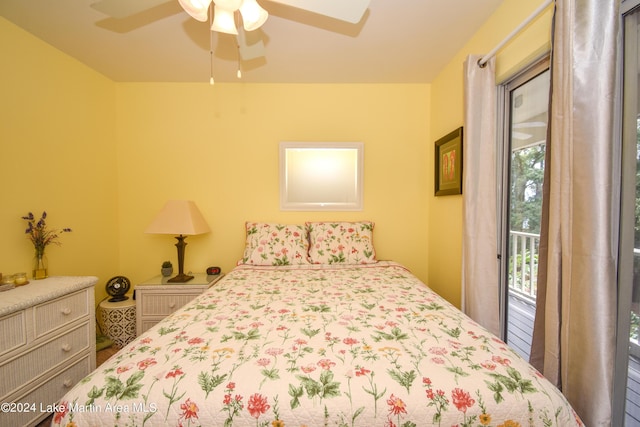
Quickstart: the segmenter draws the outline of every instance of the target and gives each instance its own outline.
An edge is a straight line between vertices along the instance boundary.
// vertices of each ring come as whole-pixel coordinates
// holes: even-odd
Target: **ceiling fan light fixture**
[[[237,11],[240,7],[242,3],[242,0],[214,0],[214,4],[217,6],[232,12]]]
[[[214,31],[237,35],[238,34],[237,29],[235,23],[234,11],[226,9],[222,7],[215,3],[214,12],[214,19],[210,30]]]
[[[259,5],[256,0],[243,0],[242,4],[239,9],[242,16],[244,29],[247,31],[252,31],[262,26],[266,21],[268,17],[268,12]]]
[[[212,0],[178,0],[182,8],[192,17],[197,20],[201,22],[207,21],[208,17],[207,13]]]

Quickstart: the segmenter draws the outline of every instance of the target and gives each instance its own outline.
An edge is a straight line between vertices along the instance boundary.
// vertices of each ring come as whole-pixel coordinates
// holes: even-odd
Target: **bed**
[[[583,425],[561,393],[509,347],[436,294],[403,266],[394,262],[376,260],[372,239],[373,222],[351,223],[314,223],[302,225],[247,223],[247,246],[240,264],[207,291],[129,344],[68,392],[57,406],[52,425],[99,426],[368,426],[578,426]]]

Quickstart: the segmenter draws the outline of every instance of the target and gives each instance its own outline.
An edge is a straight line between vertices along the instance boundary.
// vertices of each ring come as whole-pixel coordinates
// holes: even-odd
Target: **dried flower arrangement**
[[[46,247],[51,244],[60,245],[59,236],[63,233],[72,231],[71,228],[64,228],[60,230],[56,229],[48,229],[46,223],[47,214],[45,210],[42,214],[41,218],[36,222],[35,217],[31,211],[25,216],[21,217],[28,222],[28,226],[25,232],[28,238],[33,244],[37,254],[42,255]]]

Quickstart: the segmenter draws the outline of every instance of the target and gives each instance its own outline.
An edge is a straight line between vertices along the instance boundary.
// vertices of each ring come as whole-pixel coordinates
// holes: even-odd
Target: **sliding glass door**
[[[502,213],[503,220],[501,228],[503,269],[502,274],[503,307],[506,342],[527,360],[529,358],[536,303],[538,254],[542,200],[542,187],[544,174],[549,95],[549,61],[544,59],[501,86],[503,111],[503,182],[501,194],[504,199]]]
[[[624,4],[629,9],[624,16],[624,61],[622,147],[622,197],[620,246],[618,343],[617,349],[613,425],[623,425],[627,427],[640,427],[640,357],[639,334],[640,306],[640,83],[640,11],[637,0],[635,9],[628,5],[633,2],[628,1]]]

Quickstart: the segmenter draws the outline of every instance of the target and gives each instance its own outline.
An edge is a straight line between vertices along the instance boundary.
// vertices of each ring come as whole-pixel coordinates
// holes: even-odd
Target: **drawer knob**
[[[63,382],[63,386],[66,388],[69,388],[73,386],[73,381],[71,379],[67,379]]]
[[[68,315],[70,314],[72,310],[71,309],[67,307],[68,308],[63,308],[61,311],[62,314],[64,315]]]
[[[169,309],[170,307],[172,309],[176,307],[176,303],[174,302],[172,302],[169,304]]]
[[[72,348],[70,344],[65,344],[62,346],[62,350],[65,352],[67,352],[71,351],[71,347]]]

